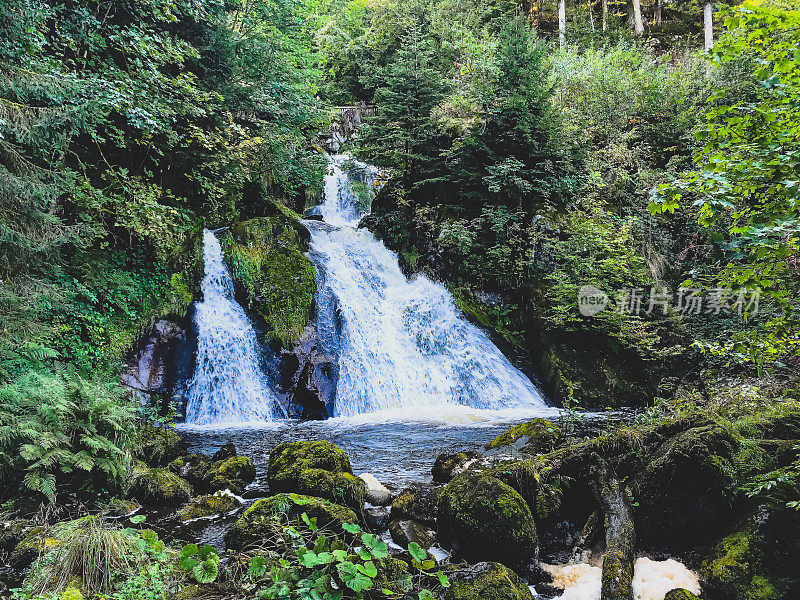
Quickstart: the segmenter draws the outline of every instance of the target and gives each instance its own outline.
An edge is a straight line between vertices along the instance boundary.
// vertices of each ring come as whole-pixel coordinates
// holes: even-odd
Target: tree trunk
[[[655,8],[654,13],[654,25],[660,26],[662,22],[662,4],[663,0],[656,0]]]
[[[559,0],[558,7],[559,35],[560,46],[564,46],[566,37],[566,11],[565,0]]]
[[[608,21],[608,0],[602,0],[602,31],[605,32],[607,31]]]
[[[606,548],[603,555],[601,600],[633,600],[632,585],[635,555],[635,531],[633,521],[633,514],[627,493],[616,477],[609,473],[604,460],[600,459],[595,469],[595,494],[602,510],[605,527]]]
[[[593,0],[589,0],[587,4],[590,24],[593,34],[596,30],[595,25],[593,14],[593,5],[592,7]]]
[[[703,14],[704,12],[704,48],[707,53],[714,47],[713,30],[713,2],[707,1],[704,4]]]
[[[631,24],[634,30],[635,36],[642,36],[644,33],[644,29],[642,17],[640,0],[629,0],[628,5],[628,18],[629,24]]]

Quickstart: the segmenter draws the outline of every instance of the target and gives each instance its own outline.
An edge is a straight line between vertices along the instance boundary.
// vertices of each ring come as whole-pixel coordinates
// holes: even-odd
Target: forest
[[[800,11],[794,0],[179,0],[1,0],[0,19],[0,598],[19,600],[349,599],[446,600],[796,600],[800,596]]]

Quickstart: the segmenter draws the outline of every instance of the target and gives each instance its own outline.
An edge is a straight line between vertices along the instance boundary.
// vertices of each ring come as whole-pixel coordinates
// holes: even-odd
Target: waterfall
[[[392,411],[412,417],[419,411],[457,406],[494,410],[509,409],[543,409],[546,405],[533,383],[502,354],[483,331],[465,319],[444,287],[420,274],[408,281],[399,267],[397,256],[366,230],[355,228],[360,215],[355,196],[349,189],[347,172],[341,168],[347,157],[335,156],[325,180],[324,200],[320,210],[325,223],[307,221],[311,234],[311,255],[321,273],[319,278],[317,328],[328,337],[338,356],[338,377],[334,416],[348,417],[368,413]],[[376,171],[361,165],[368,187]],[[335,310],[330,310],[331,302],[335,302]]]
[[[277,401],[267,384],[259,364],[257,339],[252,325],[242,307],[234,300],[233,283],[224,261],[221,245],[214,232],[205,229],[203,254],[205,275],[201,285],[203,301],[195,304],[195,320],[198,342],[194,373],[189,383],[186,422],[193,425],[237,425],[268,422],[274,419]]]

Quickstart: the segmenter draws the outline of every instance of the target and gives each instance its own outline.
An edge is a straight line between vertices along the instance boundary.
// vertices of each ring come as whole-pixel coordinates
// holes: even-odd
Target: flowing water
[[[478,448],[509,426],[535,416],[556,416],[557,410],[548,407],[534,383],[511,364],[482,330],[466,321],[443,286],[421,275],[408,280],[400,269],[397,257],[369,232],[356,226],[364,211],[351,184],[358,177],[364,189],[372,186],[377,175],[376,169],[333,156],[325,182],[324,202],[317,209],[324,221],[304,221],[311,232],[310,257],[317,267],[316,325],[323,351],[334,358],[336,369],[336,398],[333,418],[320,422],[300,422],[276,419],[276,402],[259,369],[255,333],[241,306],[234,301],[230,276],[224,264],[219,242],[211,231],[205,234],[206,276],[202,284],[204,300],[197,305],[198,353],[196,368],[190,387],[185,431],[193,450],[212,452],[228,440],[254,459],[259,471],[253,494],[262,486],[269,452],[279,442],[301,439],[329,439],[349,452],[355,472],[371,472],[388,485],[396,488],[430,477],[430,468],[439,452]]]
[[[427,414],[441,410],[451,413],[454,406],[509,413],[532,412],[546,408],[545,402],[533,383],[502,354],[484,332],[464,319],[445,287],[419,274],[409,281],[402,272],[396,256],[368,231],[356,228],[360,215],[355,196],[349,189],[348,174],[339,167],[346,157],[333,157],[325,183],[325,197],[320,211],[325,222],[307,222],[311,232],[311,256],[321,272],[320,307],[317,317],[318,327],[338,358],[339,371],[334,417],[347,417],[377,413],[413,416],[419,411]],[[374,171],[366,168],[366,182],[369,186]]]
[[[195,322],[198,342],[194,373],[189,384],[185,423],[197,426],[217,426],[267,423],[273,421],[278,403],[268,386],[259,365],[259,347],[253,327],[242,307],[234,300],[233,283],[223,259],[221,244],[213,232],[204,230],[204,275],[201,285],[203,300],[195,305]]]

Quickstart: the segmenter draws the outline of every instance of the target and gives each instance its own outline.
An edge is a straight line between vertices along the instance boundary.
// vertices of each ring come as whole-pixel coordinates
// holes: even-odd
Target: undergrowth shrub
[[[31,372],[9,385],[0,388],[0,474],[4,482],[1,496],[8,497],[26,490],[34,493],[34,499],[52,501],[62,492],[75,497],[108,495],[118,489],[130,466],[132,440],[134,436],[135,407],[116,384],[88,380],[62,373],[53,375]]]

